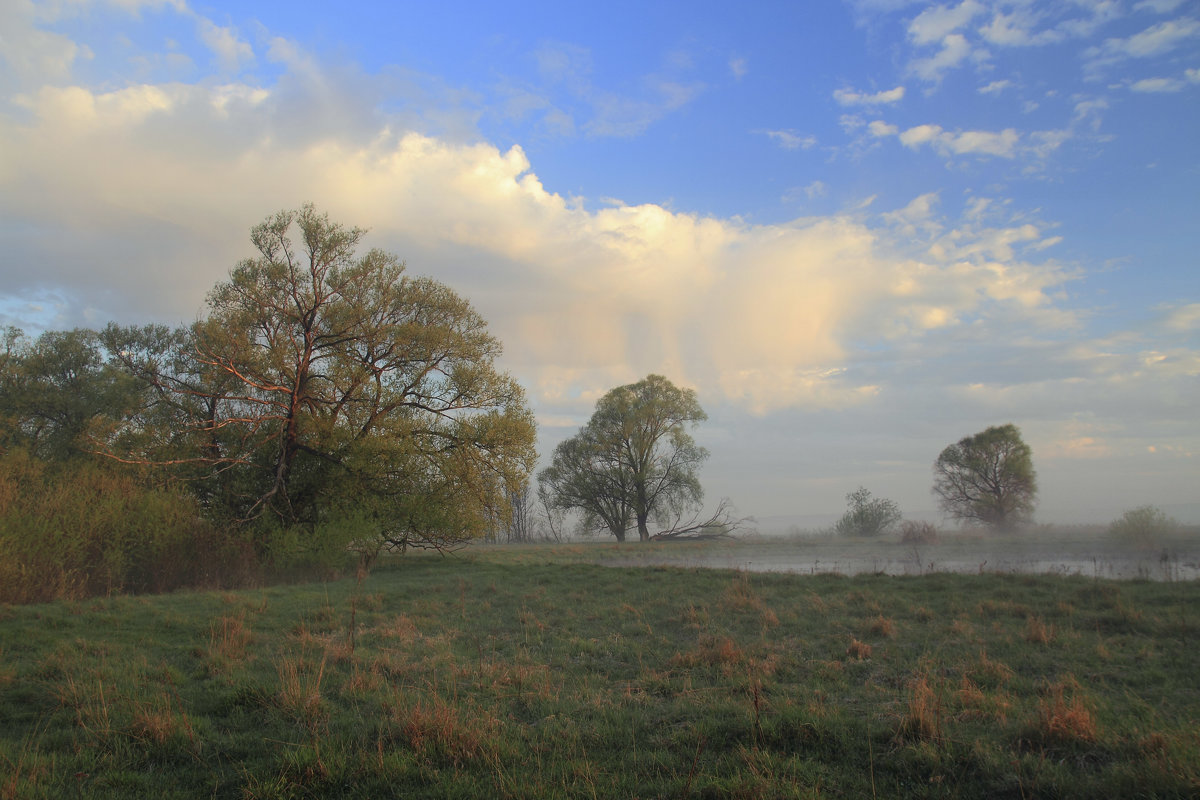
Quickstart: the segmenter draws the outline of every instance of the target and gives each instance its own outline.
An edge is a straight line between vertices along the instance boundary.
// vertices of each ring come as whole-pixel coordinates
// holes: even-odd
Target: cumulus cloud
[[[372,242],[412,256],[414,270],[444,279],[471,295],[506,343],[510,360],[537,391],[563,383],[589,390],[664,370],[761,414],[788,406],[826,407],[871,401],[880,387],[843,370],[854,340],[912,335],[972,317],[994,303],[1029,312],[1048,303],[1044,293],[1062,279],[1056,271],[1011,258],[1013,244],[1037,239],[1037,231],[968,233],[918,258],[896,255],[910,228],[933,232],[931,199],[922,199],[876,227],[849,215],[759,226],[667,210],[657,205],[588,207],[545,190],[521,148],[458,144],[381,124],[371,137],[317,136],[290,141],[271,140],[280,106],[272,90],[247,86],[143,85],[111,92],[47,88],[30,99],[31,122],[0,121],[0,150],[10,155],[2,210],[11,223],[5,236],[10,265],[35,262],[55,265],[34,273],[9,265],[2,276],[11,297],[58,287],[84,295],[97,311],[129,317],[139,308],[183,320],[196,313],[205,290],[247,251],[241,232],[273,210],[311,198],[338,219],[372,228]],[[114,253],[96,255],[100,231],[125,243]],[[966,134],[950,134],[944,147],[979,148]]]

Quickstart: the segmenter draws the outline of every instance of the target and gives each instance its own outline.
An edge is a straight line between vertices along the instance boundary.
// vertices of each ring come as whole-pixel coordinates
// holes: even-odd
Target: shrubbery
[[[870,492],[861,486],[858,490],[847,495],[849,509],[835,525],[836,534],[853,536],[878,536],[894,526],[902,519],[898,504],[890,500],[879,498],[872,498]]]
[[[140,483],[134,472],[83,460],[47,463],[14,448],[0,457],[0,602],[27,603],[126,592],[160,592],[182,587],[241,584],[257,570],[253,552],[204,521],[197,503],[188,495]]]
[[[900,541],[904,544],[937,544],[939,537],[937,529],[932,523],[908,520],[902,523],[900,530]]]
[[[1109,527],[1110,534],[1116,537],[1134,542],[1149,543],[1178,529],[1179,523],[1156,507],[1151,505],[1144,505],[1127,511],[1119,518],[1111,523]]]

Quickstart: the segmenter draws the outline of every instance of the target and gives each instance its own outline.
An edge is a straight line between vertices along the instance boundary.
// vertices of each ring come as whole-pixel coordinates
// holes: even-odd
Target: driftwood
[[[732,517],[732,508],[728,499],[722,499],[715,512],[707,519],[701,521],[698,514],[685,522],[677,518],[670,527],[654,534],[650,537],[650,541],[691,541],[733,538],[735,532],[748,523],[753,523],[754,519],[750,517],[738,518]]]

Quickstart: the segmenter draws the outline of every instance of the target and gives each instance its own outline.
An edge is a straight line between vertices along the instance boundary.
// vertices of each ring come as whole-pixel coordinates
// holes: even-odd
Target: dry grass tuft
[[[1014,676],[1014,671],[1004,663],[990,657],[985,650],[981,650],[978,658],[974,663],[967,666],[964,672],[976,682],[988,687],[997,687],[1005,684]]]
[[[413,703],[406,703],[397,699],[388,706],[388,721],[406,744],[419,754],[441,756],[457,766],[478,759],[494,760],[498,754],[497,740],[501,731],[500,720],[470,707],[450,703],[436,693],[431,693]]]
[[[870,621],[867,627],[869,633],[887,638],[893,637],[895,630],[895,626],[892,620],[879,614],[874,619]]]
[[[728,606],[739,610],[755,612],[760,616],[764,625],[770,627],[778,624],[778,618],[775,612],[767,606],[752,586],[749,573],[740,571],[726,588],[722,595],[723,602]]]
[[[161,745],[174,741],[185,740],[191,744],[196,744],[196,735],[190,720],[185,712],[176,709],[174,697],[164,692],[155,696],[148,702],[135,702],[129,731],[133,738]]]
[[[1098,728],[1094,715],[1085,702],[1081,686],[1069,675],[1065,680],[1051,685],[1037,705],[1037,717],[1032,726],[1031,736],[1041,741],[1061,743],[1082,742],[1095,742],[1098,737]]]
[[[1051,643],[1055,637],[1055,632],[1053,626],[1048,626],[1035,616],[1031,616],[1027,618],[1024,637],[1026,641],[1035,644],[1045,645]]]
[[[852,638],[851,642],[846,651],[847,657],[857,660],[862,660],[871,658],[873,650],[871,645]]]
[[[235,616],[222,616],[210,626],[210,634],[209,651],[227,661],[236,662],[243,660],[246,656],[246,651],[253,638],[251,630],[245,623],[245,616],[244,611]]]
[[[309,730],[314,732],[322,723],[326,715],[321,691],[326,667],[326,655],[323,651],[319,664],[307,658],[304,653],[294,657],[283,655],[276,662],[280,686],[276,699],[281,711]]]
[[[909,695],[905,712],[901,718],[896,733],[897,739],[933,742],[940,741],[943,737],[941,704],[936,692],[925,675],[920,675],[909,683]]]

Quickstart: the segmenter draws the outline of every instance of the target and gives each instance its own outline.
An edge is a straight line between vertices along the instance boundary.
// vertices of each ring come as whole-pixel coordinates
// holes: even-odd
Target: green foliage
[[[900,522],[902,516],[898,504],[891,500],[880,498],[872,498],[870,492],[861,486],[859,489],[846,495],[848,509],[835,525],[835,531],[840,535],[873,537],[883,534]]]
[[[200,518],[200,509],[192,499],[179,492],[142,484],[131,471],[95,461],[79,461],[68,464],[48,463],[17,449],[0,455],[0,602],[26,603],[122,592],[164,591],[185,586],[214,585],[239,578],[250,567],[235,541],[219,534]]]
[[[1157,507],[1150,505],[1144,505],[1127,511],[1109,525],[1109,533],[1115,537],[1139,543],[1150,544],[1161,538],[1174,533],[1179,527],[1179,523]]]
[[[680,389],[663,376],[651,375],[639,382],[613,389],[598,401],[594,414],[577,435],[557,445],[551,465],[539,473],[539,482],[554,509],[582,511],[586,526],[607,531],[623,542],[627,531],[635,526],[642,541],[649,539],[648,520],[670,523],[700,505],[703,495],[697,472],[709,452],[696,444],[687,430],[707,418],[692,389]]]
[[[949,516],[961,522],[986,526],[998,530],[1010,530],[1031,521],[1036,502],[1037,486],[1031,450],[1022,440],[1019,429],[1013,423],[1002,426],[994,426],[945,448],[935,462],[933,491],[942,510]]]
[[[8,328],[4,338],[4,351],[0,356],[0,447],[22,448],[42,459],[61,461],[87,454],[94,446],[88,435],[95,425],[123,414],[136,405],[139,388],[135,382],[105,361],[105,354],[97,333],[88,330],[50,331],[31,341],[15,328]]]
[[[128,459],[173,464],[191,478],[204,480],[199,495],[211,512],[257,532],[260,552],[323,560],[333,545],[299,542],[335,531],[350,511],[359,532],[368,521],[376,544],[443,548],[482,534],[512,492],[525,484],[535,459],[533,418],[519,384],[493,366],[502,349],[469,303],[435,280],[408,276],[396,256],[376,249],[356,256],[364,230],[339,226],[310,206],[272,216],[251,232],[258,257],[241,262],[208,296],[209,315],[187,330],[108,327],[103,338],[113,358],[147,387],[147,403],[109,432],[110,447]]]

